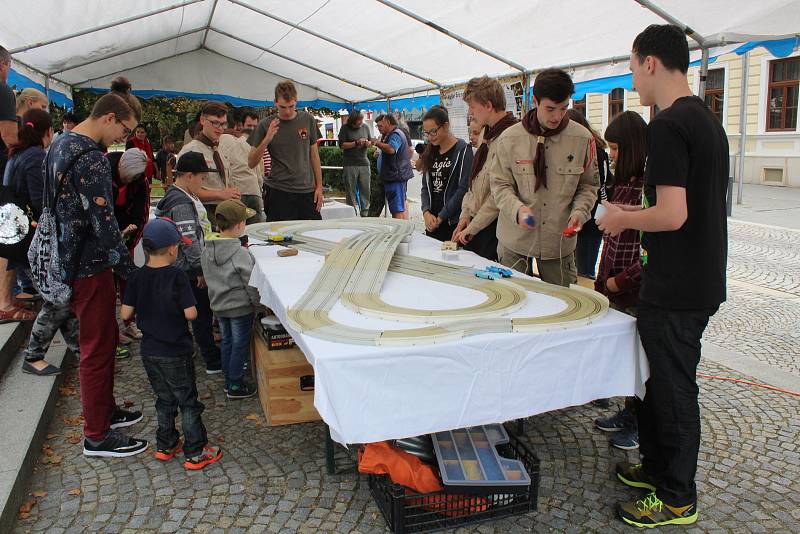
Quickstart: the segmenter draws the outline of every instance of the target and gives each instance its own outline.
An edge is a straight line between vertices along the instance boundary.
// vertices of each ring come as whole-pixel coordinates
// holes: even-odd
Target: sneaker
[[[630,414],[623,409],[619,411],[614,415],[609,417],[595,419],[594,423],[596,428],[605,432],[618,432],[630,427],[632,424],[632,418]]]
[[[141,340],[143,336],[142,332],[140,331],[135,323],[132,323],[126,327],[119,333],[135,340]]]
[[[651,528],[666,525],[687,525],[695,523],[698,518],[696,503],[681,507],[672,507],[661,501],[653,491],[640,500],[618,503],[617,512],[620,518],[628,524],[639,527]]]
[[[162,461],[169,461],[182,451],[183,443],[182,439],[178,438],[177,442],[173,447],[166,449],[157,449],[154,455],[157,460]]]
[[[122,345],[128,345],[132,343],[135,339],[128,335],[123,331],[120,331],[119,336],[119,343]]]
[[[126,359],[130,357],[130,350],[127,348],[122,346],[118,346],[115,351],[115,358],[119,360]]]
[[[241,383],[240,385],[230,385],[227,390],[227,398],[232,399],[241,399],[248,398],[254,396],[257,392],[256,388],[249,385],[245,383]]]
[[[209,375],[216,375],[222,373],[222,371],[221,364],[217,364],[216,366],[207,366],[206,370],[206,374]]]
[[[119,408],[117,408],[112,415],[110,429],[116,429],[130,426],[142,420],[143,418],[142,412],[138,411],[129,411]]]
[[[616,476],[622,483],[635,488],[640,488],[655,491],[656,488],[653,480],[644,470],[641,463],[635,464],[628,462],[620,462],[616,464]]]
[[[203,450],[201,454],[191,457],[187,457],[183,465],[186,469],[193,470],[197,470],[202,469],[207,466],[220,460],[222,456],[222,451],[220,447],[207,445]]]
[[[144,452],[148,446],[148,442],[145,440],[127,437],[122,431],[111,430],[103,442],[93,446],[87,439],[84,439],[84,444],[83,455],[89,457],[126,457],[135,455]]]
[[[634,428],[627,428],[622,430],[622,431],[612,435],[609,441],[613,447],[624,450],[634,450],[639,448],[638,433],[638,429]]]

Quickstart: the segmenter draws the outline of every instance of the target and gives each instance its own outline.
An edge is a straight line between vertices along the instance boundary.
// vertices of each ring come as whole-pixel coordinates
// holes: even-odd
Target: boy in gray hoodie
[[[231,399],[239,399],[253,396],[256,392],[255,388],[243,381],[245,361],[249,359],[251,333],[255,310],[261,302],[257,288],[248,286],[254,263],[253,257],[239,239],[245,232],[245,221],[256,213],[238,199],[222,201],[217,207],[215,215],[216,223],[220,231],[219,238],[209,238],[201,255],[201,264],[208,288],[211,308],[218,319],[221,333],[221,355],[227,395]]]
[[[183,236],[191,240],[191,244],[180,244],[175,266],[185,272],[189,278],[193,294],[197,303],[197,317],[192,323],[192,331],[206,365],[206,373],[210,375],[221,373],[220,350],[214,341],[212,329],[213,316],[211,310],[208,291],[200,259],[205,243],[205,235],[211,233],[211,224],[205,209],[196,194],[202,187],[203,180],[209,172],[214,172],[208,167],[203,155],[197,152],[186,152],[177,160],[175,181],[157,205],[156,216],[171,219],[177,225]]]

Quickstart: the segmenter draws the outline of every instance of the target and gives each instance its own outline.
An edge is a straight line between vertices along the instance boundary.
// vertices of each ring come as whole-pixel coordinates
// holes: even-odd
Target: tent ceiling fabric
[[[275,78],[288,78],[305,85],[305,94],[319,93],[319,98],[353,102],[380,98],[384,94],[436,91],[434,84],[422,82],[422,77],[448,86],[481,74],[495,76],[519,73],[510,63],[536,70],[555,65],[563,66],[628,54],[633,37],[648,24],[665,22],[635,0],[610,0],[600,3],[583,0],[506,0],[497,3],[480,0],[396,0],[379,2],[375,0],[198,0],[140,0],[129,2],[43,0],[36,2],[5,2],[0,28],[0,44],[13,50],[159,10],[159,14],[13,54],[15,59],[73,85],[98,88],[110,74],[129,74],[136,89],[210,93],[270,99]],[[655,0],[654,4],[714,44],[794,36],[800,29],[800,5],[794,0],[704,0]],[[462,37],[493,53],[494,57],[459,42],[438,28]],[[283,20],[327,37],[328,41],[257,12],[270,13]],[[393,8],[393,4],[431,22],[427,25]],[[208,72],[209,66],[200,61],[212,57],[217,72]],[[160,71],[179,66],[182,77]],[[329,41],[341,42],[364,54],[348,50]],[[365,56],[371,56],[392,64],[395,69]]]

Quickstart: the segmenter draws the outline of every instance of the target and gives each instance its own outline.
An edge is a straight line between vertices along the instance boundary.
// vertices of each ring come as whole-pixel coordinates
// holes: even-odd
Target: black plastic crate
[[[373,497],[392,531],[397,534],[428,532],[457,527],[514,515],[524,514],[536,510],[540,475],[539,470],[539,458],[515,436],[510,433],[510,442],[497,447],[499,452],[505,457],[522,461],[531,479],[531,485],[523,492],[496,492],[483,495],[467,494],[460,494],[454,486],[445,491],[422,494],[414,493],[402,486],[393,483],[387,475],[368,475],[368,483]]]

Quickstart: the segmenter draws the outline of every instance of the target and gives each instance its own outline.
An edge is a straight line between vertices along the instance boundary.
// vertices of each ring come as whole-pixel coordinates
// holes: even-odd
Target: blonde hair
[[[482,105],[491,104],[495,111],[504,111],[506,107],[505,94],[502,86],[496,79],[485,76],[470,79],[466,86],[463,96],[463,100],[468,103],[472,100]]]
[[[48,100],[45,94],[38,90],[33,88],[25,88],[16,96],[16,111],[18,112],[25,108],[29,108],[34,102],[43,101],[47,104]]]

